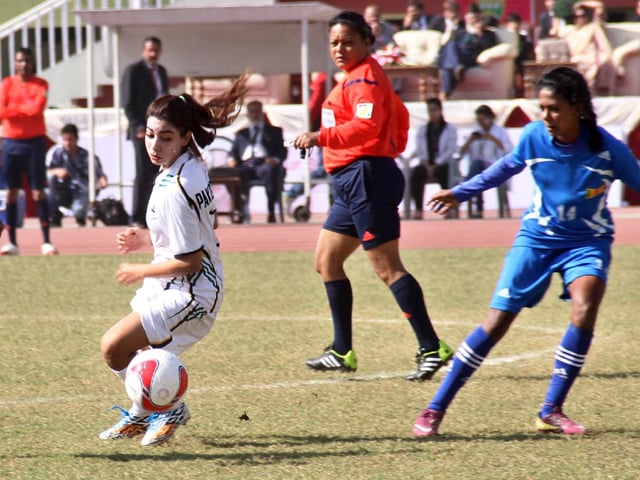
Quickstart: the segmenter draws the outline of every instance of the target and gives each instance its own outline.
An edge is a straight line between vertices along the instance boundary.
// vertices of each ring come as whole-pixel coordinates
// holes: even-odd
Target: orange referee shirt
[[[348,72],[329,94],[322,107],[322,125],[318,141],[323,150],[323,160],[325,168],[329,173],[354,161],[362,156],[384,156],[394,158],[404,151],[407,142],[409,125],[409,114],[403,103],[395,93],[389,80],[379,64],[368,55],[365,60]]]
[[[46,135],[46,128],[44,115],[47,99],[48,83],[43,79],[33,76],[24,82],[19,75],[4,78],[0,86],[0,119],[2,123],[4,137],[9,139],[24,140]]]

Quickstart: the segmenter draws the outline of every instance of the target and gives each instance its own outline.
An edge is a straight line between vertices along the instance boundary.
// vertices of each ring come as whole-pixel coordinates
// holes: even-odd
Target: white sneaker
[[[0,249],[0,255],[3,256],[15,255],[19,255],[19,248],[20,247],[10,242],[6,244]]]
[[[49,256],[58,255],[59,253],[57,249],[53,244],[49,243],[43,243],[41,247],[41,251],[42,255]]]

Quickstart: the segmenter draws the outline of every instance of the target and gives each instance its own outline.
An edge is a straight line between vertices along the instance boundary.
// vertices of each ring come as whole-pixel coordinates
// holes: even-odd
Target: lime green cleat
[[[357,360],[355,352],[353,350],[349,350],[345,355],[342,355],[333,350],[331,346],[327,347],[321,356],[309,359],[305,362],[306,366],[312,369],[320,371],[331,371],[354,372],[357,370]]]
[[[417,371],[406,377],[407,380],[412,381],[421,381],[430,380],[441,367],[447,364],[454,354],[454,352],[443,340],[439,340],[439,350],[430,352],[422,348],[417,351],[415,359],[417,366]]]

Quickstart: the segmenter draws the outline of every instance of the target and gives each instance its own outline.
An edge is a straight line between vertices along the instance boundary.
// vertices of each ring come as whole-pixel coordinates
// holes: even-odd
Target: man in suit
[[[557,15],[555,11],[556,7],[556,0],[545,0],[545,10],[539,17],[536,39],[556,38],[559,36],[560,30],[565,21]]]
[[[168,93],[168,77],[166,69],[158,63],[162,48],[161,39],[151,36],[144,39],[141,60],[130,65],[125,70],[122,81],[122,104],[129,123],[127,138],[132,140],[135,154],[136,172],[133,189],[133,202],[131,219],[132,223],[146,228],[146,209],[153,186],[154,181],[159,169],[150,162],[145,146],[146,112],[149,105],[157,98]]]
[[[230,154],[229,166],[240,169],[243,173],[243,178],[247,180],[259,180],[264,183],[268,205],[268,223],[275,223],[276,219],[274,210],[277,197],[281,195],[283,171],[283,163],[287,155],[287,150],[284,145],[282,128],[273,126],[265,122],[262,103],[258,101],[252,101],[247,104],[247,114],[249,121],[249,127],[239,130],[236,134]],[[246,198],[248,198],[249,186],[245,184],[242,188]]]
[[[423,2],[412,0],[407,3],[405,17],[404,15],[402,28],[406,30],[436,30],[444,32],[446,26],[444,17],[436,14],[432,15],[427,15],[425,12]]]

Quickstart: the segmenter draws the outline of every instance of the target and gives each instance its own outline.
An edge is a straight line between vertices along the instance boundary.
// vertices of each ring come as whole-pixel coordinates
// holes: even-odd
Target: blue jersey
[[[523,213],[521,229],[514,242],[514,246],[532,246],[540,248],[569,248],[601,242],[609,244],[613,241],[614,225],[610,212],[607,207],[607,195],[614,180],[619,179],[635,191],[640,191],[640,170],[638,162],[628,147],[599,126],[603,142],[602,148],[596,152],[588,150],[589,129],[584,126],[577,141],[567,146],[556,142],[546,129],[542,121],[535,121],[524,127],[519,143],[512,152],[481,174],[452,190],[456,198],[462,201],[479,192],[498,185],[528,166],[531,170],[535,186],[532,205]]]

